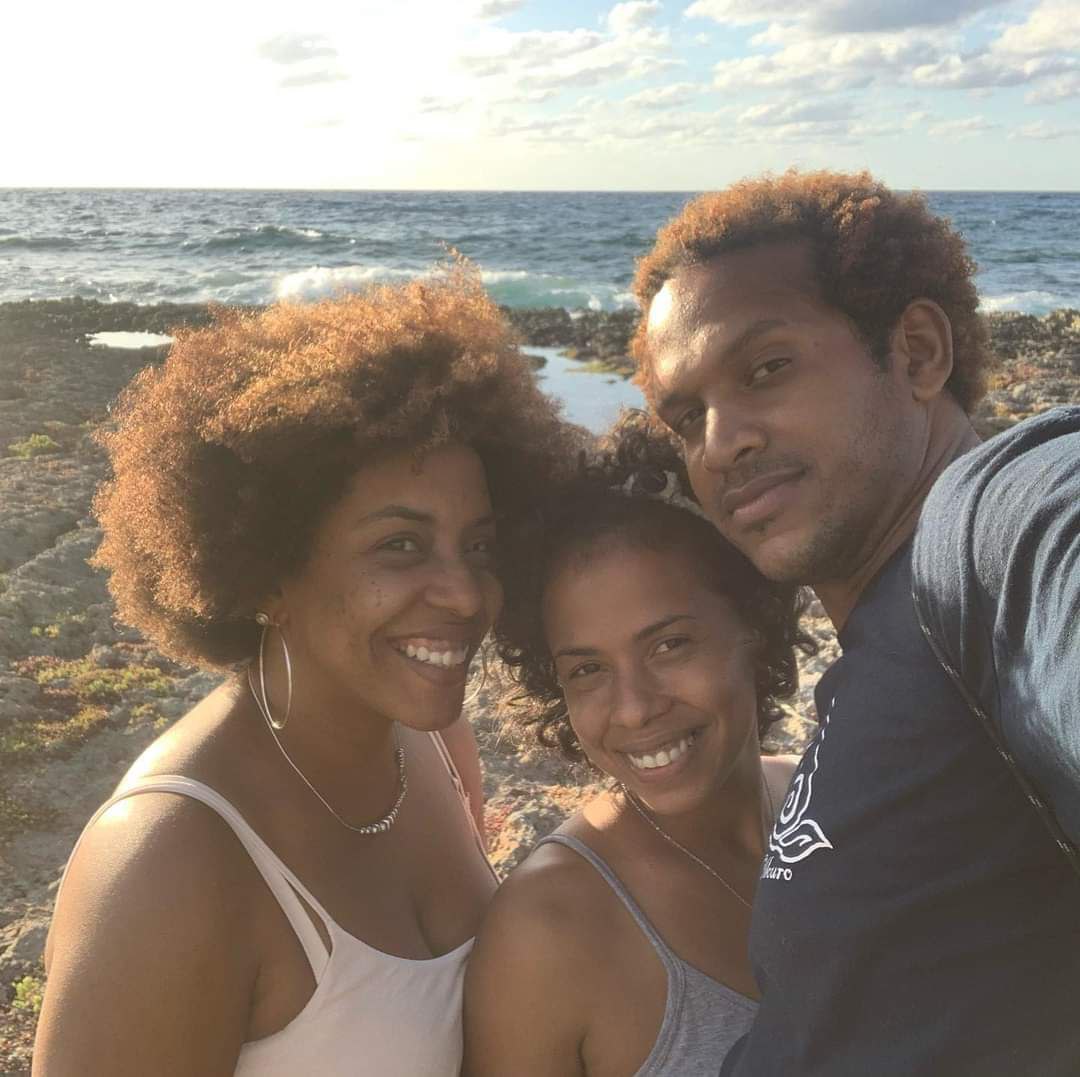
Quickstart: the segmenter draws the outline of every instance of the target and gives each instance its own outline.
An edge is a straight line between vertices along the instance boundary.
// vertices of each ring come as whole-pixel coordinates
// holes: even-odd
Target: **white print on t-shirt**
[[[813,780],[819,766],[818,753],[826,735],[832,709],[835,702],[834,697],[823,720],[812,751],[812,764],[808,771],[801,770],[793,780],[769,839],[769,853],[766,857],[761,874],[761,878],[791,880],[791,869],[777,864],[773,854],[785,865],[794,864],[804,860],[817,850],[834,848],[819,824],[808,816],[813,788]]]

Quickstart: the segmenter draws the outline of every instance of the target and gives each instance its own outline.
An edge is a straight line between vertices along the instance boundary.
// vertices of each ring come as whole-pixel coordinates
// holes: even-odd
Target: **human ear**
[[[269,623],[276,626],[282,626],[288,619],[288,614],[284,597],[280,589],[275,589],[264,597],[256,606],[257,615],[264,615]]]
[[[953,355],[951,324],[943,309],[934,301],[923,297],[910,302],[902,313],[892,334],[891,349],[901,377],[917,402],[925,403],[940,395],[953,371]]]

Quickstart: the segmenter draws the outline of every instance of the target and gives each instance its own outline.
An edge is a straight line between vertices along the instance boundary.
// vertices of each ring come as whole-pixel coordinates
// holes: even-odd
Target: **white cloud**
[[[579,28],[571,31],[527,31],[515,33],[504,31],[492,41],[490,51],[468,53],[461,57],[460,63],[476,75],[487,76],[500,74],[526,67],[545,67],[557,60],[595,48],[604,41],[603,34]]]
[[[998,127],[1000,125],[987,121],[982,115],[955,120],[940,122],[929,127],[928,133],[931,137],[954,140],[968,138]]]
[[[646,78],[666,71],[682,62],[673,58],[669,32],[642,25],[653,9],[652,3],[642,2],[618,5],[612,12],[617,29],[606,33],[581,29],[566,31],[497,32],[488,36],[485,50],[471,49],[461,61],[466,71],[479,78],[499,78],[510,81],[519,93],[545,93],[549,96],[567,89],[607,85]],[[505,98],[507,94],[505,87],[498,96]]]
[[[278,86],[282,88],[298,88],[335,83],[348,80],[349,76],[341,71],[326,69],[303,72],[281,78],[278,82]]]
[[[583,141],[583,136],[574,117],[538,118],[519,120],[504,117],[495,121],[486,132],[497,139],[513,138],[526,141],[549,141],[561,144]]]
[[[864,87],[887,72],[904,66],[909,51],[898,47],[899,43],[847,38],[837,38],[798,42],[770,55],[759,54],[721,62],[714,67],[716,88],[734,92],[751,88],[802,90],[816,93],[840,91]]]
[[[627,105],[650,109],[662,109],[678,107],[696,98],[709,89],[696,83],[680,82],[643,90],[629,96],[623,101]]]
[[[1056,127],[1041,120],[1020,127],[1009,135],[1010,139],[1018,138],[1045,141],[1080,135],[1080,126],[1064,127]]]
[[[334,57],[338,55],[338,50],[330,44],[324,34],[281,33],[261,42],[257,49],[257,54],[262,58],[278,64],[287,65],[320,58]]]
[[[1001,5],[1006,0],[835,0],[816,5],[811,16],[811,24],[824,32],[849,33],[896,31],[917,27],[946,25],[961,21],[984,10]]]
[[[428,95],[421,97],[417,103],[418,112],[425,114],[459,111],[468,103],[461,99],[443,98]]]
[[[997,47],[1002,51],[1028,55],[1049,53],[1072,52],[1080,50],[1080,5],[1073,0],[1043,0],[1024,23],[1007,28],[997,43]]]
[[[591,62],[566,71],[554,71],[522,80],[521,85],[556,92],[561,89],[592,87],[623,80],[631,76],[633,61],[626,58],[615,58],[598,63]]]
[[[846,101],[826,101],[759,104],[744,111],[738,117],[738,123],[761,126],[779,126],[810,122],[832,122],[849,120],[852,115],[852,108]]]
[[[695,0],[684,12],[684,17],[708,19],[721,24],[742,25],[762,23],[774,18],[791,17],[791,5],[781,0],[763,0],[759,3],[755,3],[751,0]]]
[[[487,0],[481,4],[477,10],[478,17],[484,19],[493,19],[520,10],[524,5],[524,0]]]
[[[661,6],[659,0],[628,0],[615,5],[608,14],[607,21],[610,28],[615,34],[625,34],[644,27],[659,13]]]
[[[924,89],[978,91],[1026,85],[1069,75],[1080,69],[1080,59],[1065,53],[1023,53],[1003,47],[1004,36],[979,49],[964,51],[958,38],[935,31],[912,29],[897,33],[821,34],[790,33],[776,22],[754,39],[759,51],[734,59],[721,61],[714,69],[716,88],[729,92],[763,89],[824,93],[849,91],[873,85],[884,88],[913,85]],[[1038,101],[1058,100],[1073,96],[1073,83],[1067,78]]]
[[[551,99],[556,96],[558,91],[553,88],[549,87],[532,90],[523,90],[492,99],[490,104],[498,106],[531,105],[540,104]]]
[[[984,10],[1002,5],[1007,0],[819,0],[796,6],[787,0],[696,0],[685,11],[686,17],[710,19],[721,24],[754,25],[772,21],[801,24],[818,33],[874,33],[898,31],[917,27],[946,25],[960,21]]]
[[[871,138],[896,137],[905,134],[909,129],[903,122],[876,121],[861,121],[850,124],[849,133],[853,139],[860,140]]]
[[[1045,81],[1036,89],[1028,93],[1025,97],[1025,101],[1029,104],[1054,104],[1071,98],[1080,96],[1080,69]]]
[[[912,73],[913,80],[922,86],[955,89],[976,89],[1022,85],[1044,76],[1058,74],[1068,70],[1073,63],[1065,58],[1037,57],[1019,61],[988,51],[966,56],[950,54],[932,63],[919,66]]]

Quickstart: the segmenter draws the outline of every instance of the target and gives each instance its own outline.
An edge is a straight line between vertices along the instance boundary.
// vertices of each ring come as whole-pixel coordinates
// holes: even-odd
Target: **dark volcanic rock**
[[[575,358],[586,360],[600,360],[626,377],[633,373],[633,365],[628,356],[629,342],[637,325],[638,315],[636,310],[604,311],[576,311],[571,314],[561,308],[545,308],[530,310],[503,308],[504,312],[527,344],[546,347],[562,347]]]
[[[1056,406],[1080,403],[1080,310],[1062,309],[1041,317],[1015,313],[991,315],[989,319],[992,346],[998,361],[988,381],[988,394],[979,404],[972,418],[981,436],[988,437],[1024,419]]]
[[[78,298],[57,300],[32,300],[0,304],[0,344],[11,338],[43,336],[80,340],[88,333],[120,331],[167,333],[173,328],[208,324],[212,308],[209,304],[166,304],[140,305],[132,303],[106,303]]]

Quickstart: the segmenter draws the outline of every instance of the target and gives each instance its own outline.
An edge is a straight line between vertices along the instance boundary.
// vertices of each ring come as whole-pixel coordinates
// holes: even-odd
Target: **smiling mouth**
[[[686,755],[697,741],[698,733],[694,731],[659,747],[657,751],[649,753],[635,754],[627,752],[623,753],[635,769],[645,771],[658,770],[671,765]]]
[[[453,643],[449,641],[425,638],[396,641],[392,645],[397,652],[413,662],[431,667],[445,669],[460,669],[465,666],[470,656],[471,648],[465,645]]]

